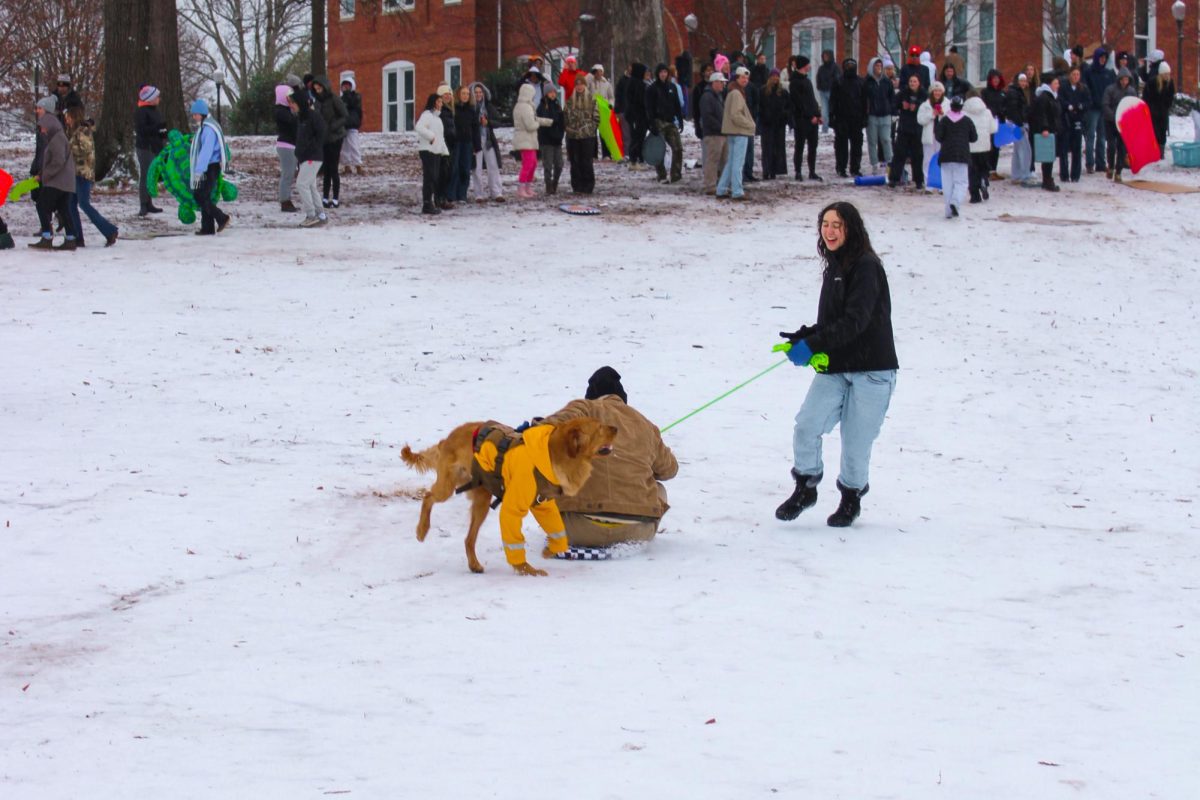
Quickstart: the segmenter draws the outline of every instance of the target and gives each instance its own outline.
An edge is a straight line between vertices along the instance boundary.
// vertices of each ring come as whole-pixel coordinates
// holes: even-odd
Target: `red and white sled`
[[[1144,101],[1135,97],[1126,97],[1120,101],[1115,116],[1117,128],[1125,144],[1128,163],[1133,173],[1137,173],[1145,166],[1160,160],[1161,154],[1148,107]]]

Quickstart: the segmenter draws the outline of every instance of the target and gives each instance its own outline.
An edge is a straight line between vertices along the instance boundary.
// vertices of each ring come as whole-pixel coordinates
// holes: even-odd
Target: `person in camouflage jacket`
[[[570,166],[570,179],[573,193],[591,194],[594,190],[595,180],[593,164],[596,154],[596,139],[599,121],[599,110],[594,96],[588,85],[586,75],[581,74],[576,77],[575,89],[566,105],[565,114],[568,159]]]
[[[86,114],[82,105],[68,108],[65,114],[67,122],[69,147],[75,166],[75,191],[69,202],[69,213],[78,237],[76,243],[77,248],[85,246],[84,236],[79,212],[81,208],[104,238],[106,248],[116,243],[118,236],[118,228],[106,219],[90,202],[91,191],[95,176],[95,151],[92,127],[86,119]]]

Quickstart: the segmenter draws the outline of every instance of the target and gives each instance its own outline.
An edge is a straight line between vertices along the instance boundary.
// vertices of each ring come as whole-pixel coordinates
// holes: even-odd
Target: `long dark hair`
[[[835,270],[852,265],[865,254],[876,256],[861,216],[856,207],[849,202],[838,201],[825,206],[818,217],[818,252],[824,260],[826,270]],[[845,239],[841,247],[834,251],[829,251],[820,233],[821,223],[828,211],[835,211],[842,220]]]
[[[434,92],[433,94],[429,95],[425,104],[424,109],[426,111],[434,111],[437,101],[442,97]]]

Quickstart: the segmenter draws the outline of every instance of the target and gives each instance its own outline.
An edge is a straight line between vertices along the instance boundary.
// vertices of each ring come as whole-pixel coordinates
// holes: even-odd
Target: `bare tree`
[[[824,13],[837,21],[842,32],[844,53],[849,54],[854,52],[854,43],[857,37],[860,25],[865,17],[869,15],[886,2],[886,0],[821,0],[817,5]]]
[[[256,75],[275,71],[297,51],[308,44],[313,33],[309,13],[318,0],[300,0],[179,0],[179,14],[217,54],[215,60],[228,76],[226,86],[233,102]],[[324,33],[320,37],[323,50]]]
[[[84,102],[97,101],[103,92],[103,0],[78,0],[68,8],[55,0],[4,0],[0,5],[0,77],[7,91],[9,105],[31,109],[36,96],[49,92],[58,74],[69,74]],[[35,70],[42,85],[34,87]]]

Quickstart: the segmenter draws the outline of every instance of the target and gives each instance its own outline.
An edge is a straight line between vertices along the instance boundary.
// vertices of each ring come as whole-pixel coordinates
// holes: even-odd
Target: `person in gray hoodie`
[[[45,97],[37,103],[38,127],[44,144],[39,174],[40,184],[37,202],[37,211],[41,230],[39,239],[28,246],[34,249],[47,250],[76,251],[78,234],[69,212],[71,199],[75,191],[75,165],[64,130],[54,111],[56,100],[52,97]],[[54,214],[59,214],[64,221],[65,241],[57,246],[53,246]]]
[[[1121,101],[1126,97],[1137,97],[1137,91],[1133,83],[1133,75],[1127,67],[1121,67],[1117,74],[1117,81],[1106,88],[1102,101],[1102,111],[1106,133],[1107,163],[1106,177],[1117,182],[1122,182],[1121,173],[1125,163],[1126,152],[1123,140],[1116,127],[1116,111]]]

